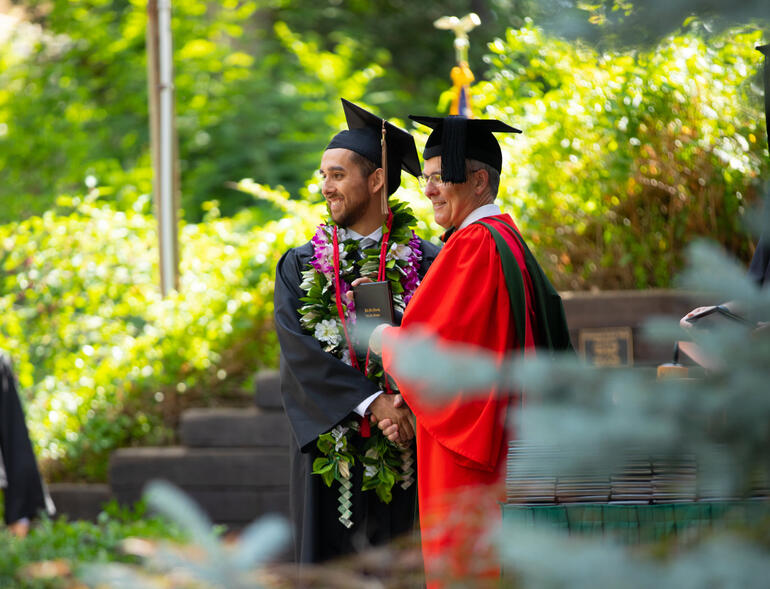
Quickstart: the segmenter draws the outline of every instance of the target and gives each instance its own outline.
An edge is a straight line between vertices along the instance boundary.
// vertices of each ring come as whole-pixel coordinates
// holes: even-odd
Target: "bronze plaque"
[[[579,352],[587,361],[596,366],[633,366],[633,354],[632,331],[630,327],[615,327],[611,328],[591,329],[579,329]]]

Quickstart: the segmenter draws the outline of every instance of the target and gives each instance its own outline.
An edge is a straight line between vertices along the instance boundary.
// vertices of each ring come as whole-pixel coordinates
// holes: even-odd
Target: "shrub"
[[[667,287],[683,262],[682,249],[697,236],[710,236],[745,261],[752,255],[751,240],[744,235],[742,216],[761,191],[761,179],[769,174],[764,125],[757,84],[762,55],[754,50],[761,34],[734,29],[707,42],[695,35],[670,36],[651,50],[605,53],[550,37],[531,24],[489,44],[490,82],[479,84],[475,100],[489,115],[508,121],[524,130],[523,135],[500,137],[505,154],[501,198],[527,235],[557,287],[570,289]]]
[[[206,223],[181,225],[181,282],[179,291],[163,300],[158,292],[154,218],[136,210],[118,211],[100,201],[96,192],[85,198],[60,199],[64,209],[0,228],[0,270],[0,346],[12,356],[23,392],[30,428],[48,476],[93,480],[105,478],[108,453],[117,446],[169,442],[180,410],[192,402],[203,403],[224,398],[243,403],[245,386],[256,369],[276,364],[276,340],[272,327],[273,270],[281,252],[305,239],[313,206],[292,202],[292,215],[255,226],[254,214],[221,220],[212,204]],[[254,188],[280,205],[287,195]]]
[[[64,518],[50,519],[46,517],[35,524],[26,538],[19,539],[0,531],[0,586],[22,589],[54,589],[77,586],[72,577],[84,563],[137,562],[137,557],[126,554],[121,548],[122,542],[129,538],[186,540],[187,536],[176,523],[170,524],[168,519],[148,515],[144,502],[139,502],[132,508],[121,508],[114,502],[107,504],[95,523],[85,521],[69,522]],[[52,574],[41,574],[47,570],[56,572]],[[48,567],[42,566],[42,562],[48,562]]]

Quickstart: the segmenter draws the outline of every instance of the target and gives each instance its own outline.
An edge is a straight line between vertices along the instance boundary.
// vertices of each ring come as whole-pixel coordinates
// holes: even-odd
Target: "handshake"
[[[390,441],[399,444],[407,444],[415,437],[415,420],[414,415],[408,407],[400,394],[380,394],[369,406],[371,422],[377,426]]]

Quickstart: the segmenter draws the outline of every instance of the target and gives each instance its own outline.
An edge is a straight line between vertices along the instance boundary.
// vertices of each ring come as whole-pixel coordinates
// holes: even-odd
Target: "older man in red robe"
[[[473,577],[475,585],[496,583],[500,575],[489,532],[501,523],[500,501],[504,499],[504,482],[508,440],[515,434],[508,427],[521,398],[514,392],[494,388],[437,400],[426,395],[423,385],[400,377],[392,360],[400,337],[418,331],[438,337],[440,342],[468,344],[491,351],[499,360],[516,353],[534,354],[536,348],[571,349],[561,301],[526,246],[512,218],[493,204],[499,187],[502,153],[493,132],[521,132],[501,122],[454,117],[409,117],[434,129],[424,150],[424,193],[432,202],[436,222],[447,230],[442,239],[446,243],[408,306],[400,328],[378,328],[372,338],[373,350],[381,346],[384,366],[393,377],[417,420],[418,488],[423,551],[429,588],[442,586],[442,580]],[[398,427],[385,419],[379,425],[392,440],[399,439]]]

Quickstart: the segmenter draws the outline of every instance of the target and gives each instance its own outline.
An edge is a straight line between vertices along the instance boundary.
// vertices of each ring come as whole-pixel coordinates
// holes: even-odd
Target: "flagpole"
[[[450,73],[453,84],[454,96],[450,110],[450,114],[455,115],[459,114],[472,119],[470,87],[475,78],[469,66],[468,60],[469,40],[468,33],[482,23],[479,17],[476,13],[470,13],[462,18],[447,16],[437,19],[433,24],[438,29],[454,31],[455,35],[454,43],[456,64]]]
[[[177,177],[173,66],[173,53],[171,31],[171,0],[148,0],[148,30],[147,35],[149,96],[152,158],[154,171],[153,178],[153,189],[156,213],[158,220],[158,237],[161,289],[163,297],[178,288],[178,181]]]

